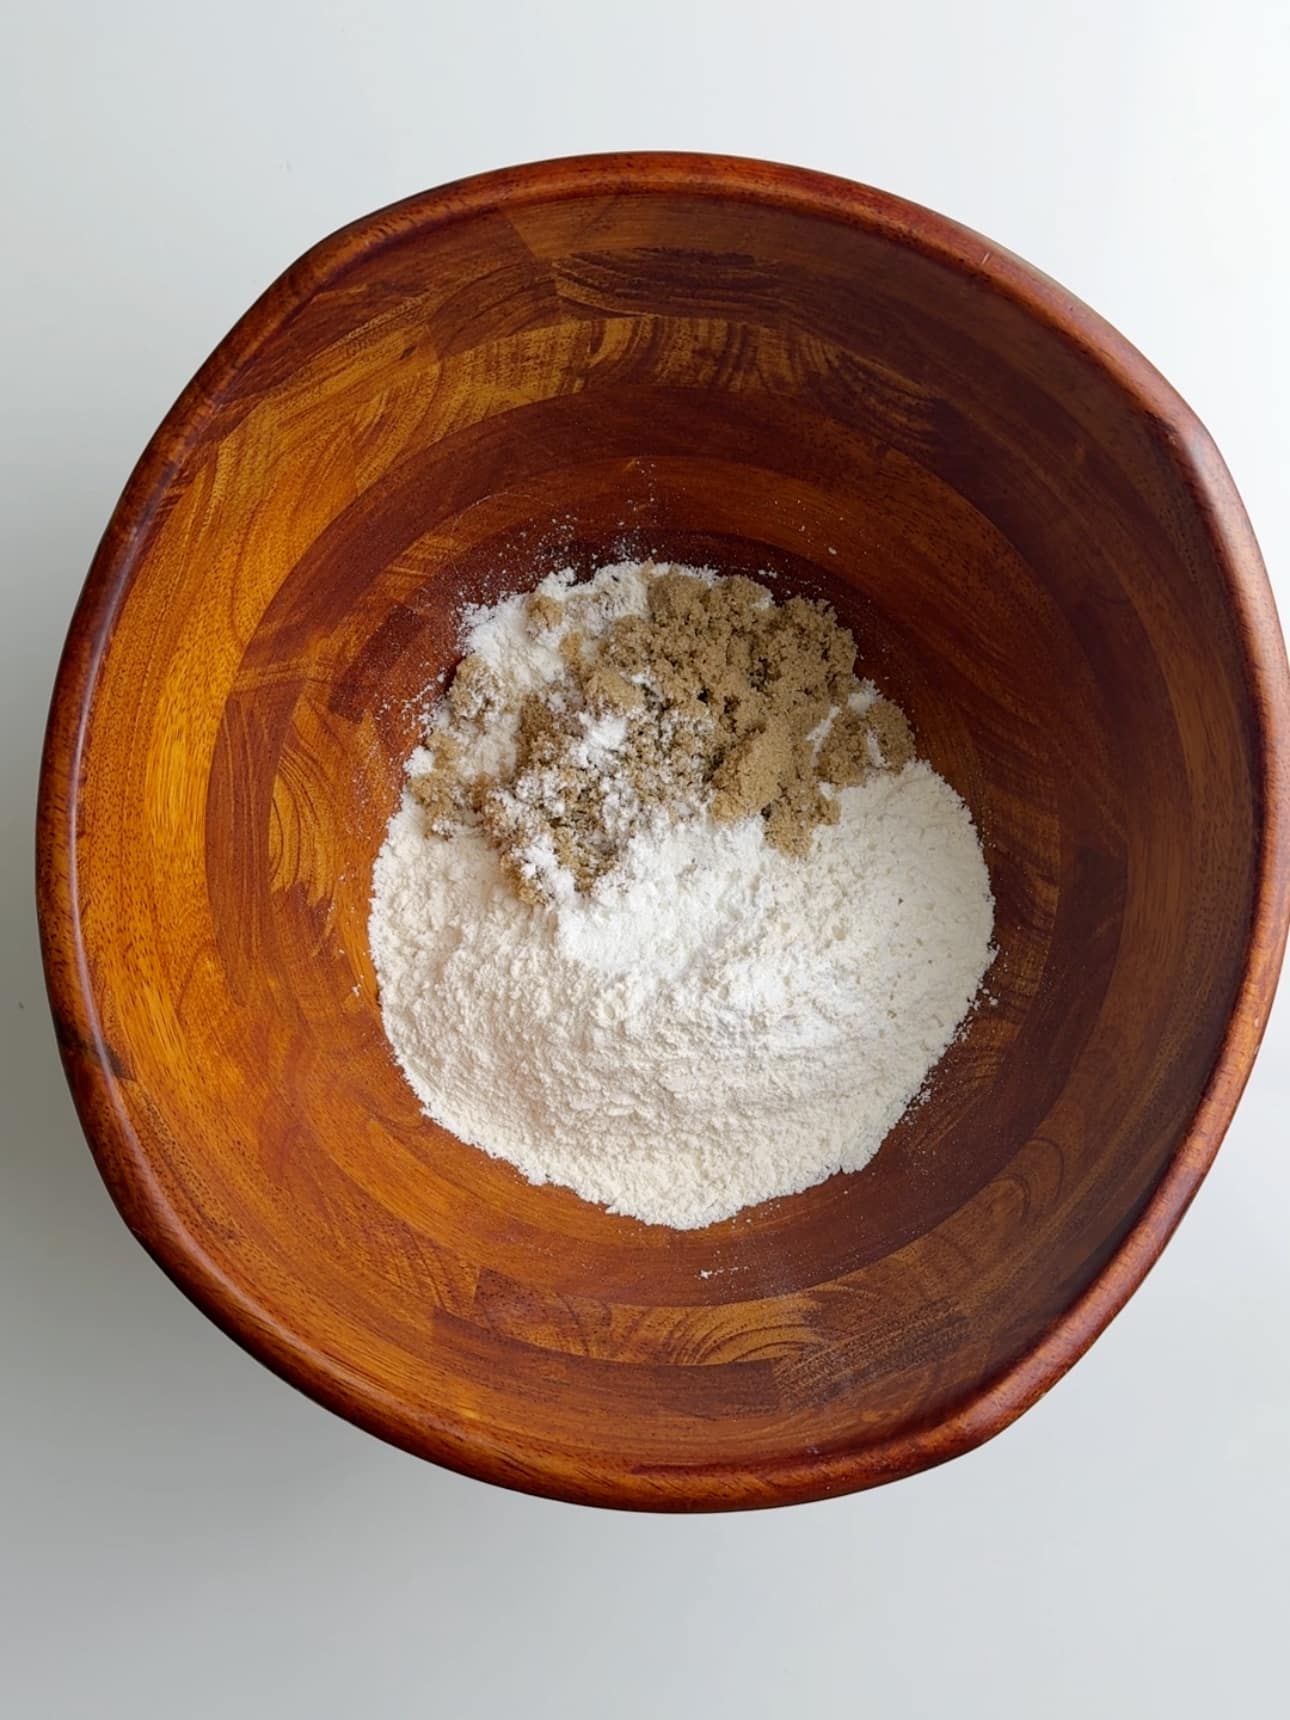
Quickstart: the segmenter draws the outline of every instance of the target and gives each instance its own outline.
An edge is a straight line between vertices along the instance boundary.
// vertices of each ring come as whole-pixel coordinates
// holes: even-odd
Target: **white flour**
[[[922,761],[838,791],[840,822],[817,829],[807,858],[789,858],[765,844],[759,818],[719,827],[707,818],[657,827],[633,839],[624,865],[587,896],[565,891],[556,907],[521,903],[504,878],[495,852],[478,832],[427,840],[420,807],[406,795],[376,864],[370,933],[387,1037],[427,1112],[462,1140],[509,1160],[534,1182],[556,1181],[612,1211],[679,1228],[695,1228],[868,1162],[956,1033],[990,961],[993,901],[979,843],[963,801]],[[559,671],[502,607],[475,619],[469,642],[537,685]]]

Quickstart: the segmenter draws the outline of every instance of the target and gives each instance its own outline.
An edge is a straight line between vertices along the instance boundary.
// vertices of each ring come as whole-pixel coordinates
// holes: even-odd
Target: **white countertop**
[[[175,1292],[129,1236],[100,1186],[65,1092],[43,997],[31,898],[31,828],[37,757],[53,665],[93,547],[134,458],[184,380],[261,288],[310,242],[353,216],[415,189],[502,163],[591,149],[680,146],[787,159],[878,183],[962,219],[1041,266],[1118,324],[1190,399],[1227,455],[1290,613],[1290,338],[1287,334],[1290,9],[1282,0],[1197,0],[764,5],[755,0],[547,1],[158,4],[31,1],[8,17],[0,68],[4,265],[0,272],[0,574],[5,584],[0,730],[3,1068],[0,1072],[0,1618],[0,1709],[17,1720],[404,1720],[652,1720],[662,1716],[1105,1717],[1267,1716],[1284,1702],[1281,1639],[1290,1591],[1290,985],[1218,1164],[1156,1272],[1095,1348],[1040,1406],[978,1454],[879,1492],[792,1510],[724,1518],[633,1518],[512,1496],[415,1462],[321,1411],[241,1354]]]

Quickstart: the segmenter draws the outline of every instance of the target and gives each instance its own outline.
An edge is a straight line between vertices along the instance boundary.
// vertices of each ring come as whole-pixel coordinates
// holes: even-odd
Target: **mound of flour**
[[[426,835],[424,807],[406,793],[375,867],[370,936],[387,1036],[426,1112],[462,1140],[510,1161],[533,1182],[555,1181],[615,1212],[678,1228],[697,1228],[869,1161],[962,1024],[991,957],[993,902],[981,848],[964,802],[922,760],[837,791],[839,821],[819,828],[802,859],[769,846],[759,817],[720,826],[706,816],[659,824],[634,837],[621,864],[587,896],[570,889],[540,906],[519,900],[484,834],[465,829],[449,840]],[[475,632],[532,685],[545,671],[494,611],[474,619]]]

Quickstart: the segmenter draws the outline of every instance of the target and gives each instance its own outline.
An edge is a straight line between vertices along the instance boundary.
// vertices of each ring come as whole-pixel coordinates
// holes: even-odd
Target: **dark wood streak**
[[[240,1343],[321,1402],[406,1449],[502,1484],[598,1504],[674,1510],[769,1505],[866,1487],[941,1461],[993,1435],[1054,1384],[1141,1282],[1211,1163],[1257,1049],[1285,943],[1288,883],[1285,656],[1258,550],[1220,457],[1186,406],[1127,343],[1054,284],[968,230],[884,194],[792,168],[661,154],[546,163],[445,187],[357,222],[295,263],[218,348],[149,444],[107,529],[73,621],[50,713],[39,818],[39,899],[47,978],[67,1074],[102,1175],[132,1229],[181,1287]],[[458,608],[552,565],[587,567],[624,546],[776,576],[783,591],[825,592],[861,637],[866,665],[911,712],[930,757],[967,799],[986,837],[999,912],[993,995],[870,1169],[695,1234],[618,1220],[456,1142],[423,1120],[385,1049],[365,935],[370,871],[416,730],[415,697],[450,668]]]

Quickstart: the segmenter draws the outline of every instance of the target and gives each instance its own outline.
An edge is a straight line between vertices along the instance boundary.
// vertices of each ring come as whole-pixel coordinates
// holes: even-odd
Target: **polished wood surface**
[[[165,1269],[228,1333],[318,1400],[405,1448],[497,1482],[577,1500],[666,1510],[775,1504],[864,1487],[943,1460],[997,1432],[1057,1379],[1139,1284],[1208,1168],[1256,1051],[1284,943],[1287,913],[1286,660],[1255,542],[1217,451],[1181,401],[1123,340],[1054,284],[974,234],[883,194],[795,170],[703,157],[642,156],[555,163],[489,176],[412,199],[331,237],[285,274],[222,344],[152,440],[111,521],[74,620],[52,707],[40,813],[40,901],[50,1000],[91,1148],[124,1218]],[[459,605],[625,549],[777,575],[786,589],[825,593],[858,633],[864,669],[910,712],[929,757],[968,800],[984,836],[999,911],[992,997],[871,1168],[694,1234],[647,1228],[523,1179],[426,1122],[386,1051],[365,937],[371,868],[417,731],[416,696],[451,667]]]

